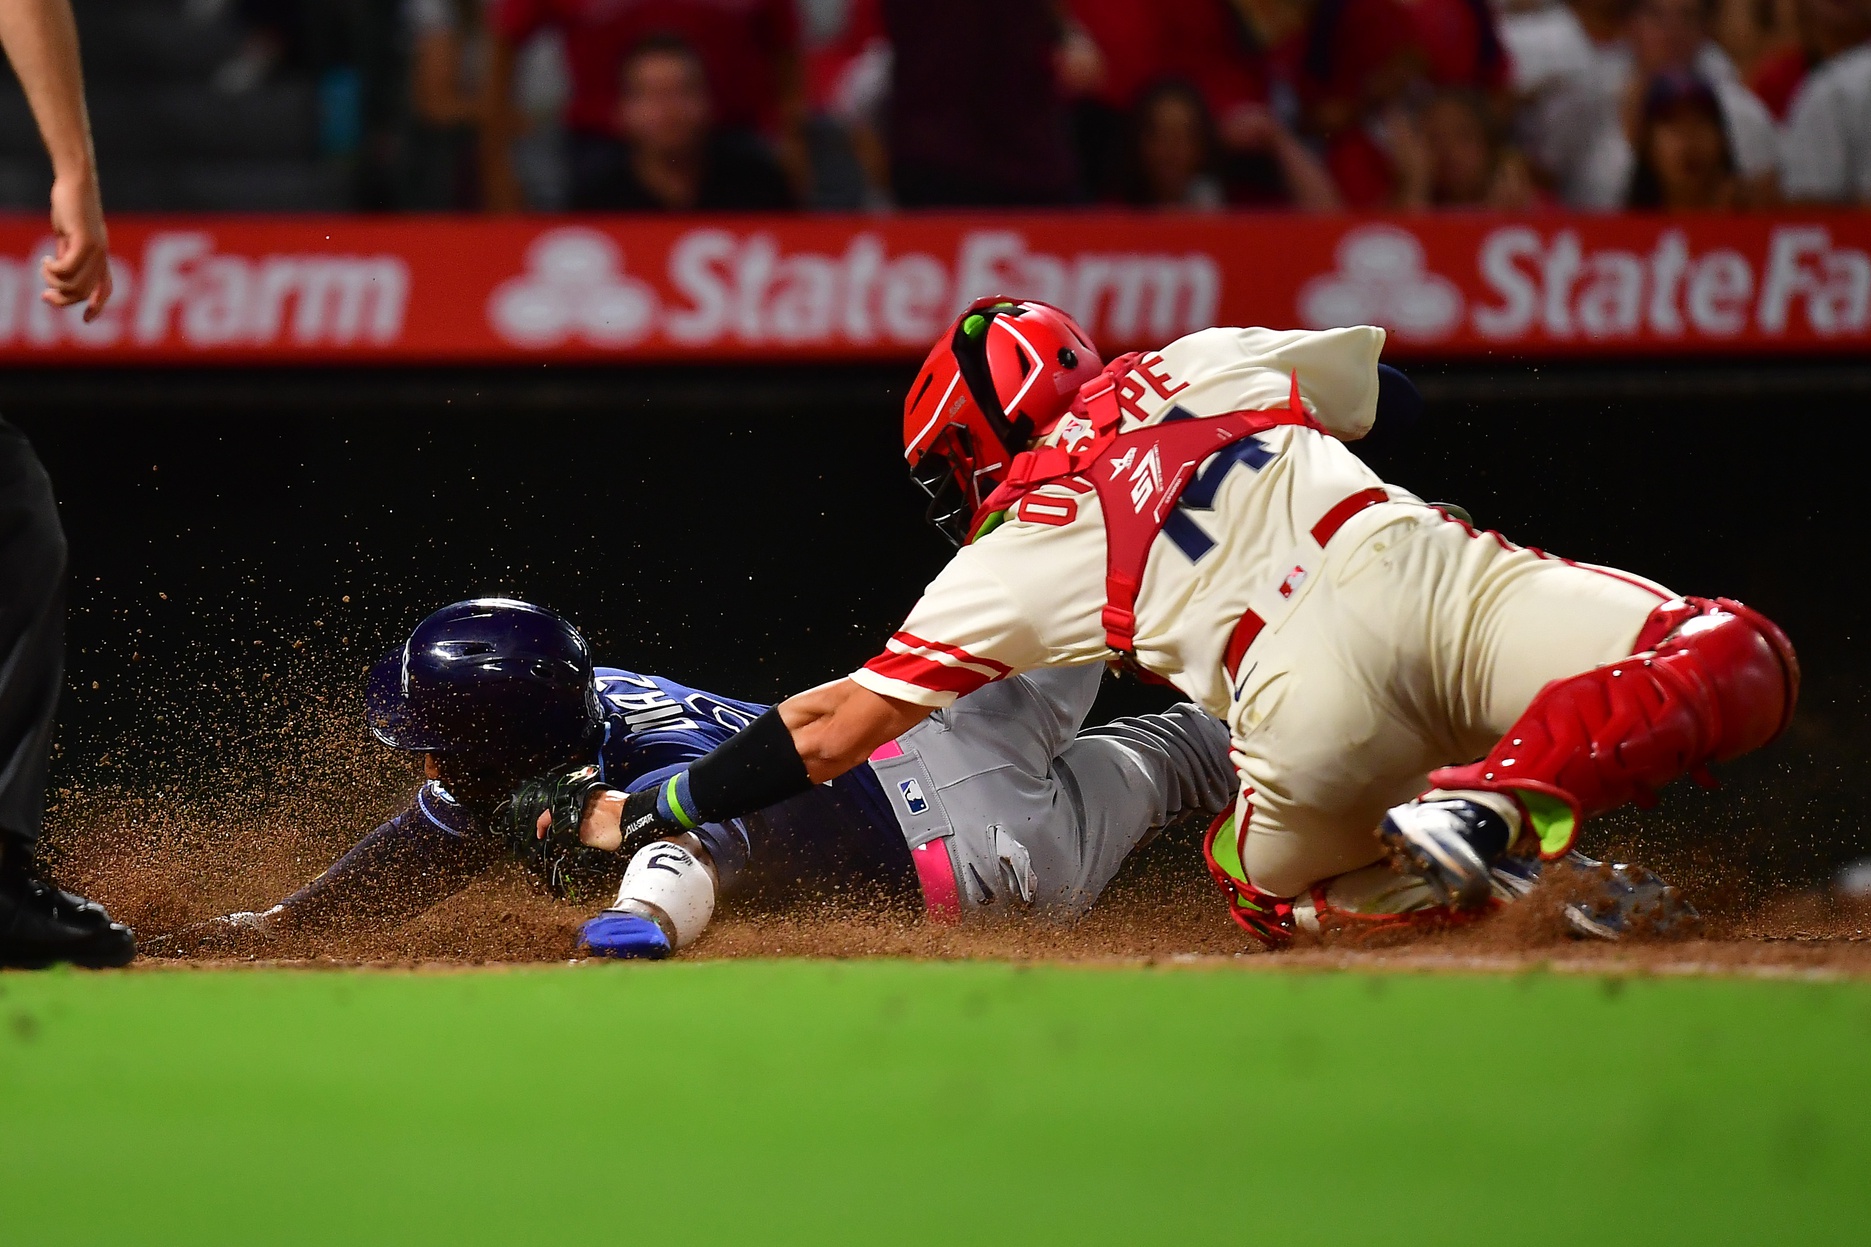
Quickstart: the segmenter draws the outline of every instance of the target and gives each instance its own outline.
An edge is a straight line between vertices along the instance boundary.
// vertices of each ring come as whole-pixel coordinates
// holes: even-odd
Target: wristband
[[[693,818],[688,812],[696,808],[691,789],[691,772],[684,769],[657,787],[657,807],[659,815],[664,821],[687,830],[698,826],[700,821]]]
[[[626,844],[694,829],[701,821],[689,813],[695,806],[689,791],[691,772],[684,770],[653,787],[628,794],[620,818],[621,831]]]
[[[659,808],[660,787],[628,793],[620,816],[621,843],[619,851],[632,851],[651,840],[688,830],[683,825],[665,819]]]

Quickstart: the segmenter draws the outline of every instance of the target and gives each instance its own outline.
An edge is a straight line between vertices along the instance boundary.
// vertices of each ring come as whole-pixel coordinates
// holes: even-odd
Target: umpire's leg
[[[101,908],[53,888],[38,877],[33,855],[42,824],[50,741],[62,680],[66,545],[49,479],[24,435],[0,419],[0,964],[33,966],[68,960],[91,965],[123,964],[135,953],[128,930],[110,922]]]
[[[30,856],[41,827],[50,740],[62,679],[66,546],[49,479],[22,433],[0,420],[0,832],[6,856]]]

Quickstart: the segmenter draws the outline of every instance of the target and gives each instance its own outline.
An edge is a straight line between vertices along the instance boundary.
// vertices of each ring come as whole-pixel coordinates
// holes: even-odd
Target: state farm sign
[[[1730,246],[1695,247],[1684,228],[1665,228],[1646,251],[1585,245],[1576,229],[1544,234],[1530,227],[1505,228],[1488,235],[1479,252],[1480,273],[1492,299],[1474,310],[1475,333],[1497,341],[1518,341],[1536,327],[1548,338],[1620,339],[1646,335],[1655,339],[1763,337],[1783,336],[1796,320],[1822,338],[1864,336],[1871,311],[1871,260],[1863,249],[1838,245],[1824,226],[1785,226],[1771,231],[1764,257]]]
[[[1763,245],[1748,250],[1719,235],[1714,245],[1696,245],[1688,228],[1664,224],[1642,249],[1593,243],[1597,230],[1572,224],[1546,228],[1530,223],[1495,227],[1480,238],[1468,289],[1427,267],[1424,247],[1413,232],[1395,225],[1368,225],[1351,230],[1336,245],[1336,269],[1303,285],[1299,302],[1300,322],[1312,327],[1383,323],[1404,340],[1431,342],[1462,339],[1519,346],[1533,343],[1674,344],[1747,338],[1763,346],[1791,336],[1862,341],[1871,322],[1871,258],[1863,247],[1841,245],[1825,225],[1780,225],[1767,230]]]
[[[1050,252],[1030,246],[1026,234],[1009,229],[964,231],[950,254],[892,247],[886,234],[870,228],[852,233],[837,250],[789,249],[774,231],[700,228],[686,232],[668,249],[658,285],[624,272],[624,248],[596,227],[571,226],[546,231],[527,248],[525,272],[497,286],[488,305],[489,323],[504,339],[527,349],[551,348],[577,339],[596,347],[630,347],[656,336],[683,348],[895,345],[925,349],[961,306],[978,293],[1013,291],[1071,308],[1092,332],[1123,340],[1164,340],[1215,323],[1221,283],[1218,263],[1208,253]]]
[[[321,252],[246,255],[217,252],[211,233],[189,230],[150,234],[139,261],[113,254],[114,296],[102,316],[87,325],[78,309],[55,310],[38,299],[40,262],[54,252],[51,238],[43,239],[22,258],[0,257],[0,346],[107,348],[163,348],[177,343],[202,352],[228,348],[345,348],[360,344],[395,345],[403,330],[410,289],[409,264],[398,254],[363,256]]]
[[[0,362],[147,361],[365,361],[909,359],[923,352],[960,306],[982,294],[1015,293],[1069,308],[1109,352],[1152,345],[1215,323],[1314,326],[1379,322],[1394,331],[1392,355],[1439,356],[1862,350],[1871,340],[1871,217],[1428,217],[1384,220],[1256,215],[1185,217],[1103,212],[1067,215],[635,219],[319,218],[120,219],[112,223],[118,299],[93,325],[38,301],[38,264],[51,245],[30,221],[0,221]]]

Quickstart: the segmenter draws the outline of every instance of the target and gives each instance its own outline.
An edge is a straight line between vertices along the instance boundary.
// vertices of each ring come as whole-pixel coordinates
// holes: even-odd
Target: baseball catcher
[[[556,894],[577,898],[622,879],[615,904],[584,926],[580,943],[596,955],[653,958],[686,947],[702,933],[721,899],[859,894],[918,905],[936,922],[990,913],[1075,917],[1089,907],[1133,848],[1162,826],[1187,814],[1210,816],[1232,804],[1235,788],[1224,725],[1188,703],[1081,732],[1102,675],[1097,667],[1037,671],[963,696],[823,785],[810,785],[730,821],[697,820],[654,842],[635,841],[629,858],[579,844],[579,811],[598,794],[651,791],[770,712],[766,706],[704,692],[658,676],[593,665],[585,640],[569,622],[547,609],[510,599],[478,599],[439,609],[369,672],[366,695],[369,730],[390,747],[425,755],[429,777],[407,809],[371,833],[319,877],[269,910],[228,915],[193,930],[196,937],[266,935],[347,918],[406,919],[452,895],[506,853],[517,854]]]
[[[783,701],[699,761],[633,793],[592,792],[582,812],[581,840],[608,848],[744,815],[840,776],[944,707],[1027,673],[1116,661],[1168,682],[1229,726],[1241,787],[1235,808],[1211,828],[1205,851],[1235,919],[1265,942],[1285,942],[1295,930],[1460,922],[1526,891],[1544,863],[1571,855],[1582,822],[1776,739],[1792,717],[1800,677],[1788,638],[1760,613],[1729,599],[1680,596],[1642,577],[1525,548],[1380,480],[1346,448],[1374,419],[1384,331],[1368,326],[1309,333],[1216,327],[1106,364],[1072,318],[1045,303],[987,298],[966,309],[933,349],[905,403],[906,458],[933,495],[932,515],[967,540],[884,649],[856,673]],[[1635,926],[1673,927],[1689,913],[1674,891],[1638,867],[1600,868],[1598,892],[1572,907],[1580,928],[1613,937]],[[543,830],[565,816],[529,801]]]

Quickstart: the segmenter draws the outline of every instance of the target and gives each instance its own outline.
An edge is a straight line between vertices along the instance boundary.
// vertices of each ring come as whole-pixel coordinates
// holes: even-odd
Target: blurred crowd
[[[277,73],[313,72],[369,171],[365,206],[415,209],[656,211],[1111,204],[1204,211],[1228,208],[1742,210],[1787,202],[1871,205],[1871,0],[231,0],[246,33],[240,53],[217,71],[216,85],[235,97]],[[319,34],[350,11],[353,34]]]

